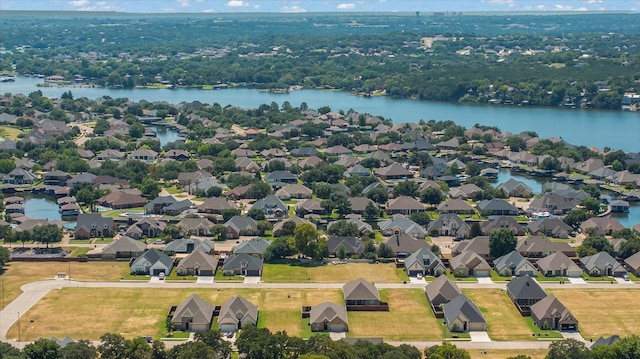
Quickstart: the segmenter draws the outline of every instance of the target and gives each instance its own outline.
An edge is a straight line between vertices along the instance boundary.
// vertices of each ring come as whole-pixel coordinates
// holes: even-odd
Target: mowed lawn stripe
[[[519,313],[505,292],[498,289],[462,289],[463,293],[480,309],[487,322],[487,331],[492,340],[535,340],[524,319]]]
[[[301,313],[302,305],[313,305],[328,301],[343,303],[341,290],[334,289],[306,289],[302,290],[276,289],[227,289],[223,290],[207,289],[195,289],[169,290],[156,288],[68,288],[51,291],[21,318],[21,339],[32,340],[54,336],[61,337],[68,335],[75,339],[97,340],[104,333],[119,333],[129,338],[139,335],[159,336],[163,331],[166,316],[172,305],[178,305],[190,295],[194,293],[213,305],[222,305],[228,298],[239,294],[259,307],[259,321],[274,331],[284,330],[293,335],[301,335],[304,331]],[[8,332],[8,338],[17,338],[18,332],[16,324]]]
[[[575,316],[579,323],[578,328],[585,339],[596,339],[600,336],[618,335],[623,336],[640,333],[640,307],[636,304],[640,294],[640,289],[632,288],[621,288],[619,289],[551,289],[546,292],[556,296],[569,310]]]
[[[261,281],[269,283],[344,283],[361,277],[370,282],[385,283],[398,283],[402,281],[396,270],[395,264],[391,263],[381,263],[377,264],[361,263],[350,263],[336,265],[332,264],[320,265],[300,265],[278,264],[264,264]]]
[[[403,341],[420,341],[441,340],[443,336],[441,325],[430,309],[424,291],[417,289],[388,289],[380,291],[381,299],[389,303],[390,312],[349,312],[349,337],[381,337],[386,340]]]

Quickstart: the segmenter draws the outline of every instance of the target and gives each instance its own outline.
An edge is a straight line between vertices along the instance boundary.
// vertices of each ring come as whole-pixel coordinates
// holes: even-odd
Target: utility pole
[[[19,331],[18,336],[18,344],[21,340],[21,336],[20,323],[20,312],[16,313],[18,314],[18,333]]]

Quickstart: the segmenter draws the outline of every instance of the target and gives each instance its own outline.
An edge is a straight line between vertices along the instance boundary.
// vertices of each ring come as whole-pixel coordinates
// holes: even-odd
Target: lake
[[[165,126],[150,126],[156,133],[156,134],[161,146],[163,146],[168,143],[175,142],[178,137],[178,133],[175,129],[169,128]]]
[[[262,104],[290,102],[292,106],[298,106],[305,101],[311,109],[329,105],[333,111],[354,109],[359,112],[391,118],[395,123],[435,120],[452,120],[458,124],[468,128],[477,123],[484,125],[497,126],[503,131],[517,133],[528,130],[536,131],[541,137],[561,137],[571,144],[619,149],[632,152],[640,152],[640,114],[630,112],[508,106],[484,106],[397,99],[383,96],[366,98],[339,91],[315,90],[302,90],[279,94],[239,88],[219,90],[181,89],[117,89],[95,88],[37,87],[44,80],[36,78],[25,78],[17,77],[15,82],[0,83],[0,93],[29,93],[40,89],[44,95],[58,97],[64,92],[70,90],[75,97],[85,97],[93,99],[104,96],[116,97],[125,97],[130,100],[165,101],[172,103],[198,101],[212,104],[217,103],[223,106],[232,105],[248,108],[255,108]]]
[[[49,197],[25,197],[24,206],[25,204],[25,216],[36,219],[44,219],[50,221],[58,221],[62,220],[57,203],[53,199]]]

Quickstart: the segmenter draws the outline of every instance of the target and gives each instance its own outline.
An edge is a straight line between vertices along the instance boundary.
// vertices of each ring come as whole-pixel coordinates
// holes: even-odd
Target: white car
[[[155,245],[160,245],[165,244],[164,240],[157,240],[152,243]]]
[[[165,274],[164,272],[160,272],[158,276],[159,280],[164,280],[165,278]]]
[[[416,278],[419,280],[422,280],[423,279],[423,275],[421,274],[417,274]]]

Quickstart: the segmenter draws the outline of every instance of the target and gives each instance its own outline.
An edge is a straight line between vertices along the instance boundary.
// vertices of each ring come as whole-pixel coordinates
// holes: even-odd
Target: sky
[[[465,12],[484,11],[551,11],[578,11],[582,12],[593,11],[640,11],[640,0],[0,0],[0,10],[82,11],[111,11],[135,13],[228,13],[251,12],[287,13],[320,12],[366,12],[461,11]]]

